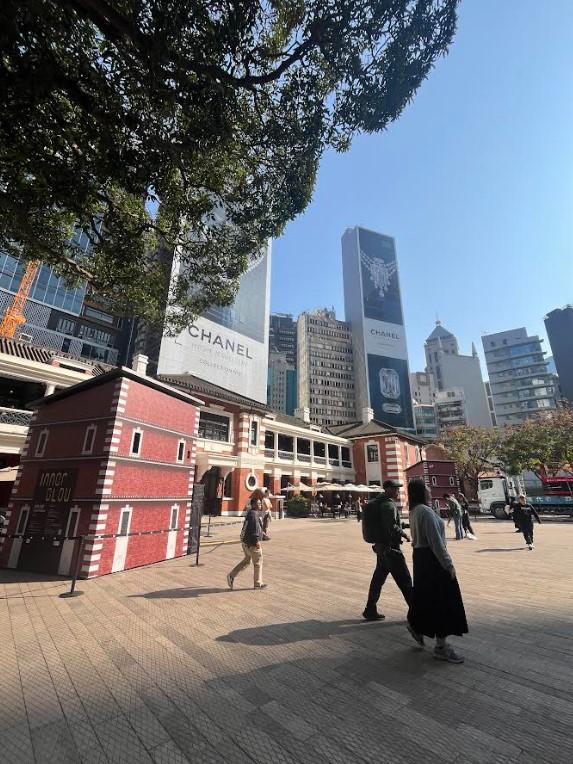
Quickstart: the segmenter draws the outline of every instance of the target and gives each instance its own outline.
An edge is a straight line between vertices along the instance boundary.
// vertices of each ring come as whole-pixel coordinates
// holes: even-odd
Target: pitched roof
[[[397,435],[406,439],[411,440],[417,443],[425,443],[425,440],[408,432],[399,429],[375,419],[366,423],[360,422],[361,421],[332,426],[328,428],[330,432],[341,437],[352,439],[362,437],[386,435]]]
[[[212,397],[222,401],[230,403],[252,410],[256,410],[263,413],[270,413],[271,409],[267,406],[255,400],[230,391],[213,383],[204,380],[193,375],[185,374],[180,375],[158,375],[157,379],[169,385],[186,391],[190,394],[197,394],[200,396]]]
[[[82,364],[88,371],[91,367],[93,375],[102,374],[114,367],[103,363],[95,363],[87,359],[77,357],[54,349],[36,345],[31,343],[5,337],[0,337],[0,353],[44,364],[52,365],[54,359],[68,359],[72,362]]]
[[[44,406],[81,392],[87,389],[101,385],[120,377],[126,378],[166,394],[197,406],[203,405],[203,401],[195,397],[190,392],[167,384],[162,380],[140,374],[126,367],[115,367],[105,373],[99,374],[79,383],[63,389],[53,394],[29,403],[30,408]]]
[[[310,422],[307,422],[297,417],[274,411],[270,412],[276,422],[304,428],[314,432],[327,433],[331,432],[322,426]]]
[[[454,338],[454,335],[446,329],[439,323],[437,323],[434,329],[428,337],[426,341],[428,342],[433,340]]]

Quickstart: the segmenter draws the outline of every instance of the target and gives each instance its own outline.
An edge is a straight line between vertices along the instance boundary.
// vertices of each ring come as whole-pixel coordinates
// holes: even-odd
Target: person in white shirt
[[[461,636],[469,631],[462,598],[454,566],[446,545],[444,522],[430,506],[430,497],[423,480],[412,480],[408,485],[408,498],[410,514],[410,531],[413,548],[413,588],[408,615],[409,632],[422,647],[424,638],[417,639],[415,635],[424,635],[437,638],[433,658],[453,663],[463,663],[463,659],[446,640],[449,635]]]

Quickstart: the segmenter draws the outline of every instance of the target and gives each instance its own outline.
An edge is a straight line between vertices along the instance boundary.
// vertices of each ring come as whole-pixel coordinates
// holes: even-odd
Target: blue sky
[[[473,340],[481,351],[481,334],[524,326],[532,333],[544,336],[543,314],[573,300],[573,1],[563,0],[462,0],[457,34],[448,56],[441,59],[403,115],[382,134],[358,136],[347,154],[330,153],[323,158],[313,200],[306,212],[287,227],[283,236],[273,243],[272,311],[297,313],[320,306],[334,306],[340,319],[344,317],[340,238],[346,228],[359,224],[396,237],[411,371],[424,368],[423,342],[432,329],[437,313],[445,326],[458,337],[461,352],[469,352]]]

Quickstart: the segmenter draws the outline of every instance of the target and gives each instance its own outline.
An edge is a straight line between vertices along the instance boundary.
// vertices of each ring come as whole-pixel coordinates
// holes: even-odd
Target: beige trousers
[[[260,586],[263,582],[262,576],[263,564],[263,556],[262,549],[242,543],[242,546],[244,557],[233,569],[230,574],[232,578],[236,578],[239,573],[247,567],[248,567],[252,560],[254,568],[254,586]]]

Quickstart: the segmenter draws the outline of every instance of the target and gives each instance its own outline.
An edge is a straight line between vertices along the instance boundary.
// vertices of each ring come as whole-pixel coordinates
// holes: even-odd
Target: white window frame
[[[366,455],[366,464],[380,464],[380,448],[378,443],[365,443]],[[369,448],[376,448],[376,459],[372,461],[369,457]]]
[[[175,504],[171,506],[170,512],[169,529],[171,531],[176,530],[178,526],[179,516],[179,508],[180,510],[179,504]],[[175,523],[173,523],[173,515],[175,512]]]
[[[450,486],[454,486],[456,485],[455,478],[454,476],[450,476],[449,478],[449,482]]]
[[[437,482],[437,477],[434,475],[432,475],[431,478],[431,485],[434,487],[436,487],[438,483]]]
[[[186,444],[186,440],[182,439],[181,438],[178,442],[177,451],[177,457],[176,459],[177,463],[183,463],[185,459]],[[179,455],[181,451],[181,457],[180,459]],[[182,451],[181,449],[182,446]]]
[[[97,432],[97,425],[91,424],[87,426],[85,431],[83,444],[82,449],[82,455],[88,455],[92,454],[95,444],[95,440]],[[89,449],[87,446],[89,437],[92,437],[91,442],[91,446]]]
[[[249,447],[257,447],[259,442],[259,423],[256,419],[252,419],[250,423],[249,432]],[[254,442],[253,442],[253,433],[254,435]],[[254,433],[252,432],[254,427]]]
[[[81,517],[81,508],[78,504],[71,507],[66,523],[65,534],[66,538],[67,537],[76,535],[75,532],[69,533],[74,530],[72,528],[72,519],[74,514],[77,514],[77,518],[73,526],[79,526],[79,522]]]
[[[132,515],[133,509],[131,506],[127,505],[120,509],[119,520],[117,530],[117,536],[121,538],[128,536],[130,532]],[[127,526],[127,531],[123,534],[120,533],[122,524],[122,520],[125,512],[129,513],[129,518]]]
[[[38,438],[37,445],[36,443],[35,457],[40,457],[40,458],[44,456],[49,436],[49,431],[46,427],[40,431]]]
[[[142,428],[135,428],[132,433],[130,451],[130,456],[137,457],[141,455],[142,450],[143,436],[144,434]],[[135,438],[138,433],[140,436],[139,443],[139,447],[137,451],[134,451]]]
[[[21,508],[16,529],[16,534],[25,534],[27,526],[29,522],[31,508],[30,505],[25,505]],[[25,514],[25,521],[23,524],[22,521]]]

